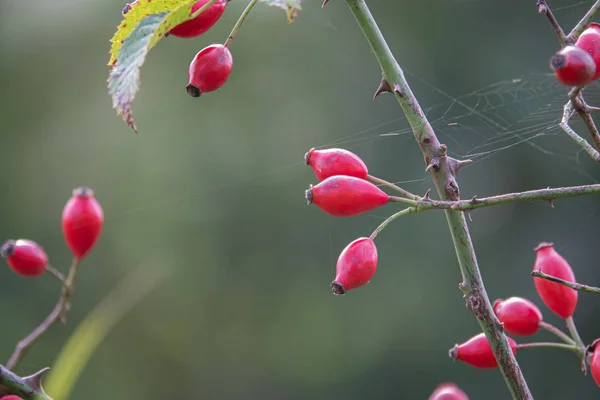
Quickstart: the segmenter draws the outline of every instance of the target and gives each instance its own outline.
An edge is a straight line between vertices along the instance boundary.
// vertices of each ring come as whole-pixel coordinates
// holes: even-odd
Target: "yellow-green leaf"
[[[271,6],[279,7],[286,11],[287,17],[289,23],[293,22],[293,21],[301,9],[301,5],[300,4],[301,0],[259,0]]]

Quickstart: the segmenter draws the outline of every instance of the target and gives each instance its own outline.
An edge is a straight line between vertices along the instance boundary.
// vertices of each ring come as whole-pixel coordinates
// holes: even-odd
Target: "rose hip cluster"
[[[600,24],[596,23],[591,23],[588,27],[579,37],[575,44],[566,46],[556,53],[550,60],[550,66],[553,70],[558,81],[569,86],[583,87],[595,81],[600,75]]]
[[[64,238],[74,257],[80,260],[84,258],[94,246],[101,232],[104,219],[102,208],[95,198],[92,189],[82,187],[74,190],[73,195],[66,204],[62,213],[62,226]],[[43,248],[35,242],[27,239],[19,239],[17,240],[8,240],[1,246],[0,251],[1,256],[6,259],[8,266],[16,273],[25,277],[39,277],[50,268],[47,255]]]
[[[232,56],[227,45],[213,44],[198,52],[191,63],[188,72],[189,82],[186,88],[188,94],[193,97],[199,97],[202,93],[216,91],[227,81],[232,69]],[[216,0],[197,16],[176,26],[168,34],[181,38],[193,38],[205,33],[216,24],[223,14],[230,0]],[[191,13],[196,12],[211,0],[199,0],[192,6]],[[150,0],[137,0],[132,3],[127,4],[123,10],[123,16],[141,2]]]
[[[320,183],[314,186],[312,184],[306,192],[306,197],[308,204],[314,204],[330,215],[341,217],[348,217],[357,215],[367,212],[385,204],[389,201],[390,197],[375,185],[367,180],[369,176],[367,167],[363,161],[355,154],[343,149],[332,148],[323,150],[310,149],[305,156],[305,161],[313,170]],[[331,286],[333,293],[337,295],[343,295],[348,291],[364,285],[370,281],[376,272],[378,260],[377,248],[372,238],[362,237],[352,241],[341,253],[336,264],[336,277]]]
[[[503,300],[496,300],[493,305],[494,312],[508,334],[516,336],[529,336],[535,334],[542,328],[555,334],[574,350],[577,351],[576,337],[572,338],[558,328],[544,321],[542,314],[538,307],[529,300],[518,297],[513,297]],[[574,325],[572,319],[578,300],[578,292],[570,287],[545,279],[534,277],[535,288],[543,302],[549,309],[561,318]],[[496,368],[497,364],[491,347],[484,334],[480,333],[462,344],[454,346],[450,351],[450,355],[453,359],[462,361],[477,368]],[[572,269],[568,262],[556,251],[551,243],[542,243],[536,247],[536,258],[534,266],[534,270],[568,282],[575,283],[575,277]],[[591,373],[596,382],[600,387],[600,346],[596,352],[596,345],[600,342],[599,338],[584,351],[581,347],[581,355],[589,365]],[[508,341],[514,354],[520,346],[512,338],[508,337]],[[535,347],[536,343],[522,345],[522,347]]]

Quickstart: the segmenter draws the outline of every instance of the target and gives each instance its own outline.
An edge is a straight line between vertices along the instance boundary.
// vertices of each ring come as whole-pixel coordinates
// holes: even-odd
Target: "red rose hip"
[[[518,297],[512,297],[505,300],[495,300],[493,307],[494,311],[500,321],[504,324],[504,328],[508,334],[525,336],[535,334],[539,329],[539,324],[543,319],[541,312],[537,306],[530,301],[526,299]]]
[[[62,218],[62,223],[63,233],[67,244],[76,258],[81,259],[85,257],[95,244],[101,232],[104,220],[103,210],[98,202],[95,198],[92,189],[81,187],[73,190],[73,195],[68,201],[63,209]]]
[[[354,216],[374,209],[385,204],[389,201],[389,196],[376,186],[369,182],[358,178],[341,175],[329,177],[315,186],[310,186],[306,193],[306,197],[308,204],[313,203],[327,213],[334,216],[343,217]]]
[[[214,44],[203,49],[196,55],[189,68],[189,83],[186,87],[188,94],[193,97],[199,97],[202,93],[215,91],[219,88],[227,81],[232,69],[232,56],[228,48],[219,44]]]
[[[331,286],[333,293],[337,295],[343,295],[348,291],[357,288],[366,284],[371,280],[376,271],[378,260],[377,249],[374,242],[370,238],[362,237],[351,242],[340,254],[336,265],[336,276]]]
[[[40,276],[45,272],[48,262],[48,258],[42,247],[38,244],[30,240],[22,239],[14,241],[10,240],[5,242],[0,249],[0,255],[7,260],[9,267],[16,273],[22,276],[29,277],[36,277]]]
[[[588,348],[587,353],[591,352],[591,356],[589,360],[590,371],[594,380],[599,387],[600,385],[600,339],[596,339],[590,347]]]
[[[546,306],[552,311],[562,318],[565,319],[572,316],[576,307],[578,299],[578,292],[566,286],[545,279],[534,277],[534,284],[539,295]],[[536,258],[534,266],[534,270],[574,283],[575,279],[574,273],[566,260],[556,252],[552,243],[542,243],[536,247]]]
[[[596,73],[596,67],[593,58],[586,51],[574,46],[567,46],[551,57],[550,66],[553,70],[558,81],[568,86],[575,86],[582,87],[592,82]]]
[[[482,369],[488,369],[497,368],[497,363],[492,349],[484,333],[480,333],[462,344],[454,346],[450,351],[450,357],[455,360],[459,360],[471,365],[474,367]],[[516,343],[511,337],[506,337],[513,353],[516,355],[517,347]]]
[[[20,397],[15,395],[8,395],[1,398],[0,399],[1,400],[24,400]]]
[[[313,170],[318,180],[321,181],[335,175],[343,175],[355,177],[362,179],[366,179],[368,172],[367,166],[357,155],[347,150],[335,148],[322,150],[315,150],[314,148],[305,153],[305,161]]]
[[[579,37],[574,47],[577,47],[587,52],[591,56],[593,60],[595,65],[596,71],[591,80],[596,80],[600,75],[600,24],[592,23],[588,27]]]
[[[428,400],[470,400],[464,391],[463,391],[453,383],[444,383],[439,385],[429,397]]]
[[[192,38],[203,34],[209,30],[220,19],[224,12],[229,0],[217,0],[196,17],[180,24],[173,28],[169,33],[177,37],[184,38]],[[192,7],[191,12],[194,13],[211,0],[198,0]]]

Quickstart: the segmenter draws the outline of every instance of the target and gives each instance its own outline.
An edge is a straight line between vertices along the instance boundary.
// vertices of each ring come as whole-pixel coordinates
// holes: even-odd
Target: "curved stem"
[[[577,24],[572,30],[567,37],[567,42],[574,43],[580,35],[600,11],[600,0],[597,0],[594,4],[581,20]]]
[[[60,296],[57,303],[51,313],[45,318],[43,322],[28,335],[18,343],[13,353],[6,364],[6,368],[13,371],[20,361],[26,354],[29,349],[39,340],[41,336],[49,330],[56,322],[60,321],[64,323],[66,320],[66,315],[69,309],[70,305],[69,301],[72,294],[74,281],[80,264],[80,259],[74,258],[72,262],[70,270],[62,288]]]
[[[459,189],[455,177],[460,162],[447,156],[446,146],[441,144],[406,80],[403,72],[393,55],[377,24],[364,0],[346,0],[348,5],[370,46],[383,72],[383,78],[396,98],[405,115],[423,155],[426,164],[442,200],[459,200]],[[504,334],[500,323],[494,314],[491,303],[487,295],[479,269],[473,245],[464,214],[459,211],[446,209],[445,213],[463,278],[461,285],[469,308],[478,321],[492,348],[502,374],[513,398],[520,400],[533,400],[523,375]]]
[[[398,218],[404,215],[406,215],[417,212],[416,211],[416,209],[411,207],[412,208],[407,208],[401,211],[394,214],[388,218],[377,227],[369,237],[371,240],[375,240],[376,237],[391,223]]]
[[[210,0],[193,13],[191,14],[190,19],[193,19],[200,15],[203,12],[215,2],[217,0]]]
[[[241,26],[248,15],[252,9],[256,4],[259,0],[251,0],[247,7],[245,9],[240,16],[238,20],[232,29],[225,43],[224,44],[225,47],[229,47],[231,43],[237,34]]]
[[[566,324],[571,336],[575,342],[576,345],[579,350],[583,354],[585,350],[585,345],[582,340],[579,334],[572,316],[566,319]]]
[[[575,290],[597,294],[600,294],[600,288],[586,285],[578,283],[572,283],[545,273],[541,271],[534,271],[530,274],[534,277],[545,279],[571,288]]]
[[[574,345],[562,343],[550,342],[536,342],[532,343],[517,344],[517,350],[532,348],[556,348],[569,350],[579,355],[580,353],[577,347]]]
[[[543,321],[541,321],[538,325],[539,327],[548,331],[554,334],[565,342],[571,345],[575,345],[575,341],[565,333],[561,330],[553,325]]]
[[[401,188],[394,184],[384,180],[368,174],[366,180],[376,185],[386,187],[399,193],[404,197],[408,199],[415,200],[420,200],[420,197],[409,192]]]
[[[64,284],[66,278],[65,277],[62,273],[54,268],[50,265],[47,265],[46,268],[46,272],[52,275],[58,279]]]

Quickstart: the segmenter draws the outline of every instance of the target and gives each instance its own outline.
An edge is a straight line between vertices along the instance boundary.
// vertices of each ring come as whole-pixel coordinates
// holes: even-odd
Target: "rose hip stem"
[[[248,15],[252,9],[256,4],[259,0],[251,0],[247,7],[246,8],[242,13],[233,28],[224,44],[225,47],[229,47],[229,46],[237,34],[241,26]]]

